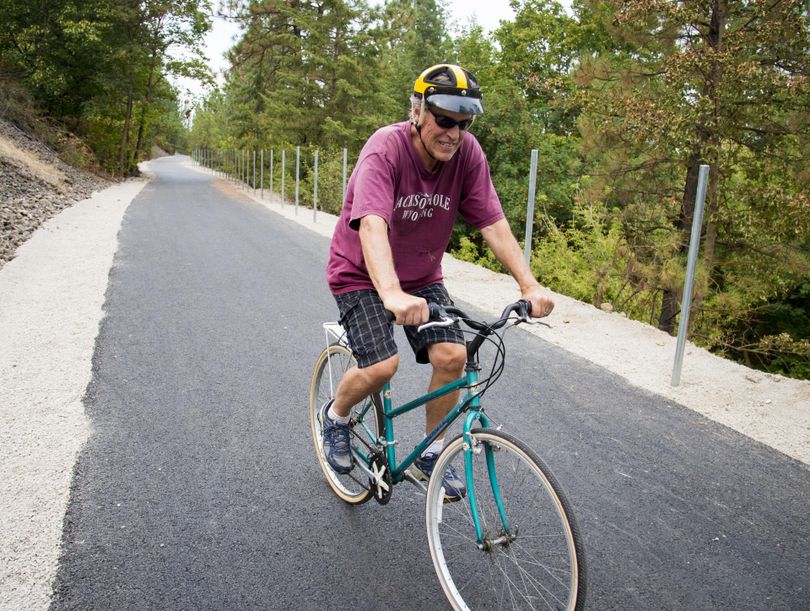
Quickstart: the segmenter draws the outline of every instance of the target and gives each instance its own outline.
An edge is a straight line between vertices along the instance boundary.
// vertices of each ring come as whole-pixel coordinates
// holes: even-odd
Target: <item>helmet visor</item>
[[[426,102],[431,106],[452,112],[475,115],[482,115],[484,111],[481,99],[472,97],[465,97],[457,95],[443,94],[433,94],[426,98]]]

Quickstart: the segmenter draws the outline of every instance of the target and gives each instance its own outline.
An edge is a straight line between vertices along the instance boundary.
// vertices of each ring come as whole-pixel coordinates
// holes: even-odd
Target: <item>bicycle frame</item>
[[[464,449],[465,461],[465,481],[468,492],[467,496],[479,546],[483,546],[483,533],[480,523],[475,496],[472,463],[473,452],[481,452],[470,431],[477,420],[484,429],[490,427],[490,421],[481,408],[480,397],[478,393],[479,371],[477,352],[485,336],[480,334],[467,345],[468,355],[464,376],[418,398],[395,408],[392,402],[391,382],[385,384],[382,390],[383,414],[385,421],[385,440],[375,439],[377,445],[384,445],[390,476],[394,484],[404,481],[407,470],[429,445],[466,411],[462,432],[465,443]],[[433,400],[463,389],[467,390],[457,403],[436,427],[398,464],[396,456],[394,429],[394,419]],[[488,473],[494,501],[502,523],[504,535],[510,535],[510,530],[503,504],[494,463],[493,448],[485,443],[484,448]],[[328,343],[329,333],[345,344],[345,332],[338,323],[324,323]],[[372,405],[369,399],[359,415],[361,421]],[[368,463],[370,457],[360,454],[361,459]]]
[[[480,398],[476,390],[479,379],[478,374],[479,368],[475,362],[468,362],[464,376],[442,387],[395,408],[392,402],[391,382],[385,384],[382,391],[386,438],[384,444],[392,481],[397,484],[405,479],[405,473],[419,455],[467,409],[467,414],[464,420],[463,433],[465,441],[465,477],[471,513],[476,531],[477,543],[481,546],[483,539],[483,532],[480,524],[475,497],[472,469],[472,456],[475,444],[470,433],[476,420],[484,427],[490,427],[490,421],[481,408]],[[432,400],[462,389],[468,389],[454,407],[432,431],[398,464],[396,457],[394,427],[394,419]],[[505,533],[509,533],[509,528],[502,502],[495,467],[492,447],[485,446],[490,483]],[[368,404],[362,413],[371,408]]]
[[[474,391],[478,381],[478,371],[468,371],[461,378],[444,386],[396,408],[393,407],[392,400],[391,386],[388,382],[383,388],[382,394],[383,400],[383,409],[385,420],[386,448],[387,458],[393,481],[398,483],[404,479],[404,473],[424,450],[458,418],[464,408],[469,404],[471,408],[471,413],[480,415],[480,399]],[[396,458],[394,428],[394,421],[397,417],[425,404],[434,399],[438,398],[467,387],[467,392],[461,397],[459,401],[437,426],[423,439],[401,463],[397,463]]]

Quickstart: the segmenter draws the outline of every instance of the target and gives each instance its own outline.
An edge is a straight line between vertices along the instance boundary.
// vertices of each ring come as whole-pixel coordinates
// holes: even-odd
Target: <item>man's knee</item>
[[[368,385],[376,390],[378,390],[393,377],[397,370],[399,359],[397,354],[382,361],[373,364],[360,370],[365,378]]]
[[[451,375],[457,376],[461,374],[466,363],[467,354],[465,346],[461,344],[447,343],[431,345],[428,351],[429,360],[435,370]]]

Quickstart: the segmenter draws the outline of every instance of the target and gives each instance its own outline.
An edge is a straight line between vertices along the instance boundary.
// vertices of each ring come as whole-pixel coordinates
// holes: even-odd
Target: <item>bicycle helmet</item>
[[[483,115],[482,95],[477,81],[471,73],[456,64],[438,64],[428,68],[422,72],[416,80],[414,86],[414,95],[422,99],[430,106],[453,112],[475,115]]]

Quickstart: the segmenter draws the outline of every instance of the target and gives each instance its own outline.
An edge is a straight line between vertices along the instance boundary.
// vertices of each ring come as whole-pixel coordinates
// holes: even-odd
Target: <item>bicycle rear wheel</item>
[[[321,410],[324,404],[333,398],[340,381],[347,370],[356,364],[355,360],[350,350],[342,344],[336,343],[327,347],[318,357],[312,377],[310,392],[310,422],[316,456],[328,483],[337,496],[348,504],[359,504],[367,501],[372,495],[369,478],[357,465],[349,474],[338,474],[328,464],[322,446],[322,433]],[[381,402],[379,395],[375,394],[353,407],[351,413],[351,444],[355,459],[368,465],[371,452],[377,441],[383,434],[383,422]]]
[[[426,524],[431,555],[444,592],[455,609],[531,609],[578,610],[584,607],[586,584],[586,567],[581,536],[567,500],[551,472],[532,450],[510,435],[490,429],[474,429],[471,433],[475,441],[472,456],[473,492],[483,539],[478,542],[471,509],[469,489],[466,498],[455,503],[445,504],[441,477],[430,478],[426,498]],[[435,464],[434,473],[441,474],[452,464],[460,474],[465,472],[465,441],[460,435],[448,443]],[[495,501],[487,455],[491,458],[503,509],[503,519]]]

